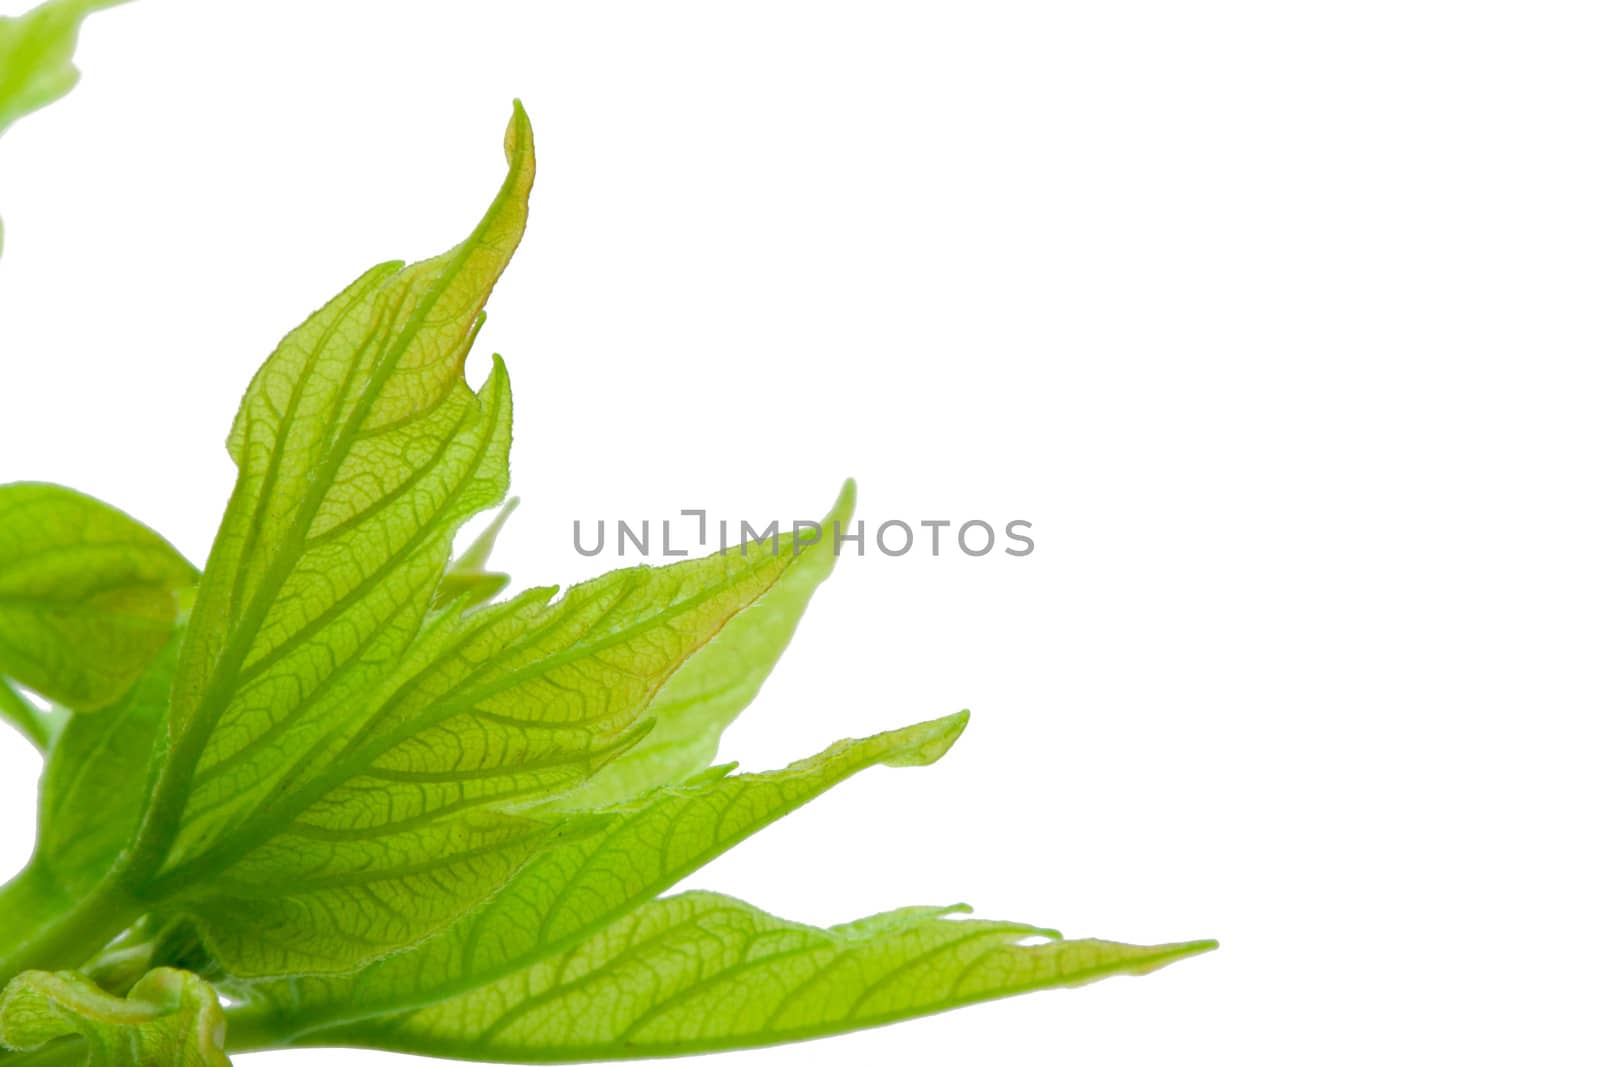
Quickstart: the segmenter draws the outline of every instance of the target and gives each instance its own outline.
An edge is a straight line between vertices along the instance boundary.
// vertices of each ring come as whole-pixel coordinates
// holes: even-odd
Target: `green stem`
[[[116,878],[108,878],[88,894],[75,898],[60,888],[40,866],[32,864],[0,890],[0,911],[4,932],[0,937],[0,987],[25,970],[59,970],[79,967],[137,920],[145,908],[125,893]]]

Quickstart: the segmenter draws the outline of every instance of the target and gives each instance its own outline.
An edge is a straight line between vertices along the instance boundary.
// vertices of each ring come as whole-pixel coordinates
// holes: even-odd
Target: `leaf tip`
[[[506,157],[514,173],[518,172],[526,168],[530,182],[535,164],[533,137],[530,119],[520,99],[513,99],[512,112],[505,135],[505,147]]]
[[[1154,946],[1150,949],[1151,954],[1143,966],[1127,972],[1134,975],[1145,975],[1182,960],[1214,951],[1220,947],[1220,942],[1212,938]]]
[[[905,748],[885,759],[885,765],[898,767],[930,765],[943,757],[960,737],[969,721],[970,713],[965,709],[952,715],[907,728],[902,734],[909,743]]]
[[[856,481],[852,478],[847,478],[842,486],[834,504],[823,521],[824,529],[842,529],[850,520],[854,513],[857,493]],[[839,554],[839,543],[835,541],[835,557]]]
[[[490,380],[505,383],[509,383],[509,372],[503,356],[499,353],[492,353],[491,360]]]

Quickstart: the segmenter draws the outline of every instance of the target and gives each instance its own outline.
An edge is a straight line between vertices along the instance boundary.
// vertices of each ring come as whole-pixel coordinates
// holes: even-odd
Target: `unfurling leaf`
[[[0,1045],[23,1052],[38,1049],[56,1040],[81,1038],[87,1067],[225,1067],[229,1061],[223,1052],[226,1019],[213,989],[194,974],[162,967],[145,974],[124,999],[107,994],[82,974],[27,971],[9,982],[0,998]]]
[[[179,610],[179,594],[196,580],[193,568],[162,538],[116,509],[72,490],[39,482],[0,485],[0,672],[75,711],[97,711],[124,695],[169,639]]]

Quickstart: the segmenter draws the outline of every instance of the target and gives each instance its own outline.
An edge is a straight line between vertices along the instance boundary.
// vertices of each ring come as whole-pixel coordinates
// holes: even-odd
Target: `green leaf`
[[[603,814],[611,819],[604,830],[539,854],[504,891],[473,916],[415,949],[377,962],[352,975],[255,982],[235,988],[273,1032],[295,1033],[339,1022],[423,1005],[443,997],[459,995],[515,973],[575,945],[667,889],[727,849],[863,769],[874,765],[921,766],[939,759],[960,734],[968,718],[964,713],[859,740],[840,741],[824,752],[776,771],[727,777],[723,767],[688,785],[667,787]]]
[[[117,5],[125,0],[49,0],[19,17],[0,17],[0,133],[21,117],[59,99],[77,83],[79,73],[72,61],[81,22],[90,12]]]
[[[1020,924],[949,919],[964,908],[911,908],[824,930],[784,921],[728,897],[696,892],[650,903],[557,957],[463,995],[397,1017],[369,1020],[307,1038],[306,1043],[360,1045],[405,1052],[506,1062],[545,1063],[651,1057],[761,1046],[861,1029],[1034,990],[1078,985],[1116,974],[1140,974],[1215,947],[1211,941],[1141,947],[1096,940],[1062,941],[1056,933]]]
[[[70,895],[84,894],[105,876],[135,837],[165,737],[166,713],[180,638],[174,636],[131,690],[113,706],[95,715],[70,717],[52,749],[40,787],[39,833],[33,864],[48,871],[52,882]]]
[[[126,0],[49,0],[20,16],[0,18],[0,133],[20,117],[43,107],[65,95],[77,82],[79,73],[71,62],[80,26],[85,17],[94,11],[114,6]]]
[[[190,633],[181,654],[172,710],[174,773],[192,775],[177,853],[195,854],[215,844],[279,794],[284,779],[311,771],[361,722],[350,709],[387,678],[415,635],[436,590],[456,528],[470,515],[497,502],[506,487],[511,403],[504,366],[497,358],[487,384],[475,394],[461,372],[488,294],[522,232],[533,168],[530,134],[520,110],[506,145],[514,168],[483,221],[465,242],[446,255],[403,269],[392,263],[369,272],[285,339],[251,383],[229,441],[241,472],[201,582]]]
[[[34,483],[0,485],[0,671],[53,701],[79,711],[94,711],[112,704],[128,690],[168,640],[179,610],[180,592],[194,583],[194,570],[165,540],[121,512],[91,498],[58,486]]]
[[[240,473],[208,562],[176,669],[169,719],[169,752],[126,877],[147,901],[225,922],[231,939],[259,932],[262,956],[280,951],[322,967],[351,966],[424,936],[492,891],[549,830],[549,824],[499,813],[446,812],[432,825],[376,826],[368,813],[383,797],[361,797],[348,813],[306,812],[353,773],[370,769],[367,729],[407,670],[408,654],[435,594],[457,529],[472,514],[499,501],[506,490],[511,398],[504,365],[497,359],[483,388],[471,390],[462,372],[489,293],[523,234],[535,164],[528,118],[518,105],[506,133],[507,176],[481,222],[455,250],[409,267],[392,263],[373,268],[286,338],[254,377],[228,439]],[[242,907],[256,918],[252,927],[233,922]],[[276,906],[251,901],[263,892],[277,892]]]
[[[855,484],[847,481],[830,513],[821,521],[819,537],[808,544],[789,543],[789,550],[798,552],[799,558],[755,605],[735,618],[677,671],[656,696],[647,712],[657,724],[644,741],[602,770],[567,801],[574,806],[600,806],[625,799],[658,785],[679,781],[709,765],[716,754],[722,732],[754,698],[788,644],[816,588],[832,573],[838,554],[837,533],[849,523],[855,505]]]
[[[222,1067],[229,1062],[223,1051],[225,1017],[213,989],[194,974],[163,968],[146,974],[124,999],[107,994],[83,975],[72,972],[25,971],[9,983],[0,997],[0,1044],[21,1051],[35,1050],[63,1038],[81,1037],[88,1067]]]

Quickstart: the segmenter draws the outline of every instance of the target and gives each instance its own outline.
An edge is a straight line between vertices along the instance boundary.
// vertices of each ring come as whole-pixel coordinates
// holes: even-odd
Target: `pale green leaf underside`
[[[578,943],[654,897],[729,848],[861,770],[876,764],[895,766],[925,765],[939,758],[958,737],[967,719],[964,713],[859,740],[844,741],[781,770],[728,777],[708,775],[701,781],[664,789],[599,815],[610,821],[600,831],[538,854],[499,895],[480,911],[416,949],[379,961],[351,975],[252,983],[236,990],[252,1000],[251,1010],[277,1031],[299,1032],[365,1016],[388,1013],[464,993],[513,974]]]
[[[163,968],[149,972],[131,989],[126,999],[110,995],[76,972],[26,972],[16,977],[0,996],[0,1044],[24,1052],[64,1038],[80,1038],[87,1067],[224,1067],[229,1062],[223,1051],[225,1024],[223,1011],[212,988],[192,973]]]
[[[194,569],[162,538],[123,513],[81,493],[41,482],[0,485],[0,672],[75,711],[94,711],[113,703],[128,690],[167,641],[179,609],[180,591],[194,584]]]
[[[1209,942],[1140,947],[1095,940],[1061,941],[1051,932],[1012,923],[951,920],[948,909],[910,908],[826,930],[776,919],[734,899],[707,893],[690,893],[649,903],[572,949],[512,976],[400,1017],[362,1022],[308,1039],[308,1043],[361,1045],[400,1051],[497,1061],[539,1063],[648,1057],[776,1044],[864,1028],[1033,990],[1077,985],[1116,974],[1140,974],[1215,946]],[[1047,938],[1044,944],[1018,945],[1025,938]]]

